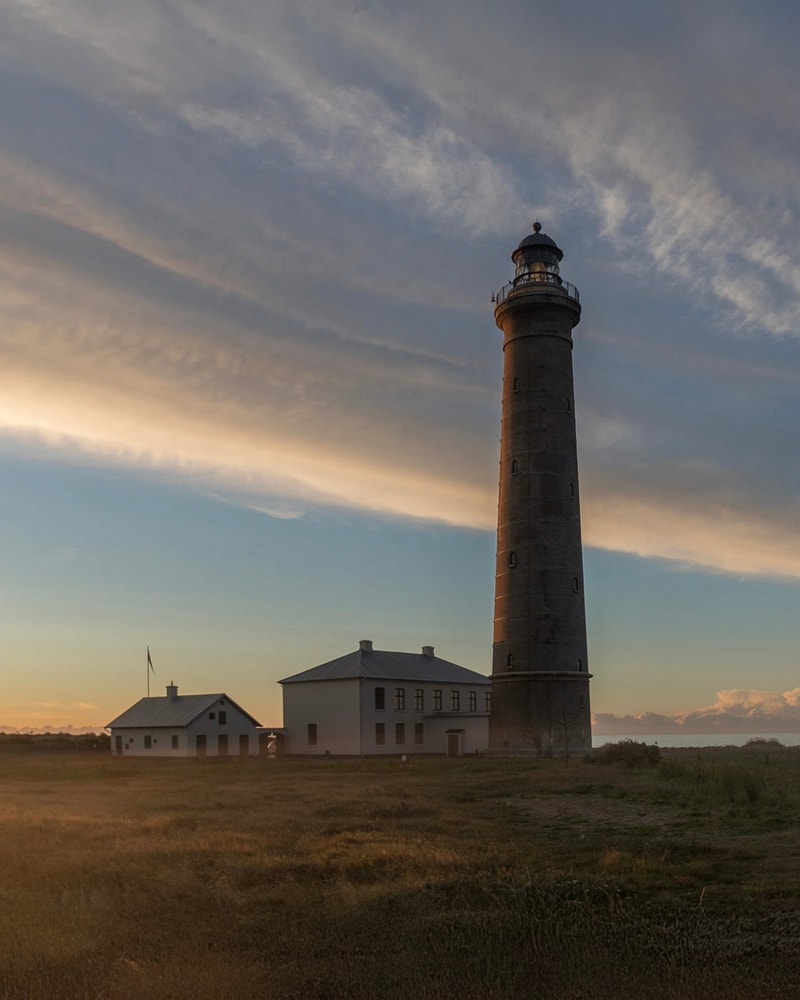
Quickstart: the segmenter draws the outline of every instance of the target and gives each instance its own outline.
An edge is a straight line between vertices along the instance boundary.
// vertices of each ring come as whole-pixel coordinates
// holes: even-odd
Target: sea
[[[673,734],[637,734],[629,733],[614,735],[593,733],[592,743],[595,749],[606,744],[629,740],[656,745],[666,748],[696,748],[730,746],[742,746],[753,740],[777,741],[786,747],[800,745],[800,733],[754,733]]]

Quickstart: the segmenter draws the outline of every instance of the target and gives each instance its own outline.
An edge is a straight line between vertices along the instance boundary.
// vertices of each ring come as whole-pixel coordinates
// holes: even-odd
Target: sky
[[[512,276],[511,252],[538,218],[565,253],[561,274],[580,289],[583,312],[574,350],[592,705],[599,729],[632,731],[639,725],[800,731],[800,461],[800,255],[800,140],[797,129],[799,9],[789,2],[603,2],[315,0],[5,0],[0,11],[0,639],[0,729],[101,726],[146,693],[148,644],[152,655],[151,694],[173,680],[184,693],[225,691],[265,725],[281,724],[279,679],[350,651],[365,637],[382,650],[435,646],[438,655],[486,674],[490,669],[502,350],[490,296]]]

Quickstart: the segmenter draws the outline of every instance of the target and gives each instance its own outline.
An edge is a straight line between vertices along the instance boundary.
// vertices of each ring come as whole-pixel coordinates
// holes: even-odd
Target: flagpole
[[[149,644],[147,647],[146,671],[147,677],[147,697],[150,698],[150,672],[151,660],[149,648]]]

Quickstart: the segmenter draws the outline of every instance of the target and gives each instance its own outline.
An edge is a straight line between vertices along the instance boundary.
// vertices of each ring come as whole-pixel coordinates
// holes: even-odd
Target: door
[[[115,751],[118,755],[123,753],[123,739],[121,735],[115,735]]]
[[[246,735],[240,735],[239,740],[239,752],[240,756],[245,758],[249,756],[249,752],[250,748],[249,743],[249,736],[245,734]]]
[[[460,733],[447,733],[447,757],[456,756],[460,756]]]
[[[220,734],[218,737],[218,755],[221,757],[228,757],[228,736],[225,734]]]
[[[207,737],[203,734],[198,734],[196,737],[196,754],[198,758],[205,758],[207,751]]]

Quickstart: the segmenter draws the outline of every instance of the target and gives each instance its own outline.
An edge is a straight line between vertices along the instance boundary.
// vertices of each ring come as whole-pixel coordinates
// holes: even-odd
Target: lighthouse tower
[[[502,332],[504,357],[490,737],[490,754],[563,756],[591,749],[591,724],[584,598],[572,360],[572,331],[581,318],[578,290],[560,277],[559,264],[564,254],[538,223],[512,254],[516,277],[496,295],[495,322]]]

